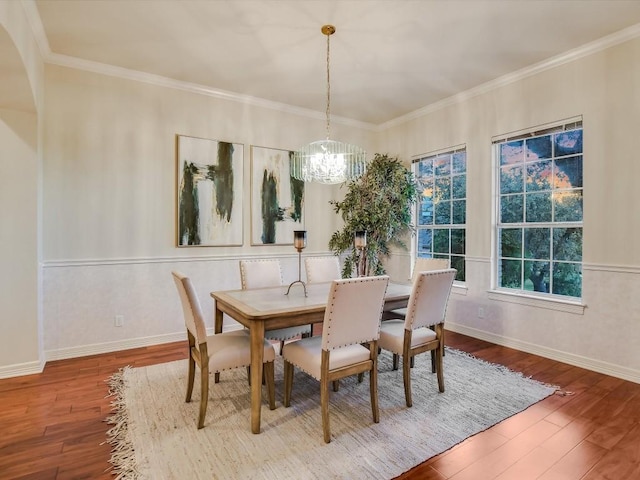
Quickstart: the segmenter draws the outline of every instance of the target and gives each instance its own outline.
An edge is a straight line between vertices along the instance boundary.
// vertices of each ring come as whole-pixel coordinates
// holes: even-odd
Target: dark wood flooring
[[[516,479],[573,480],[581,479],[640,480],[640,385],[453,333],[448,331],[447,344],[488,361],[501,364],[541,381],[557,385],[573,395],[553,395],[524,411],[465,441],[440,455],[428,460],[402,475],[400,479],[451,480]],[[110,446],[104,443],[108,425],[103,421],[111,410],[106,379],[121,367],[128,365],[137,367],[186,358],[186,342],[174,343],[48,363],[42,374],[0,380],[0,479],[110,479],[109,466]]]

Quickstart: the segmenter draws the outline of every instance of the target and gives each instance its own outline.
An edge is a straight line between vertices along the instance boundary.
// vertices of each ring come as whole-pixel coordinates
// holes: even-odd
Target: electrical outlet
[[[116,315],[115,318],[114,325],[117,327],[122,327],[124,322],[124,316],[122,315]]]
[[[485,318],[485,311],[484,307],[480,306],[479,308],[478,306],[478,310],[477,314],[478,318]]]

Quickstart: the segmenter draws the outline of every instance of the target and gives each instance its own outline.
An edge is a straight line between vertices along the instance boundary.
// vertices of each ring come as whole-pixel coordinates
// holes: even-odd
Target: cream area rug
[[[250,432],[250,401],[246,370],[223,372],[219,385],[211,382],[205,428],[196,430],[199,401],[198,372],[191,404],[184,403],[187,369],[186,360],[139,368],[125,368],[110,379],[115,413],[108,420],[113,426],[107,435],[112,447],[113,474],[123,479],[390,479],[552,394],[555,389],[496,365],[484,362],[459,351],[448,349],[444,359],[445,393],[438,393],[436,374],[432,374],[429,354],[418,357],[412,370],[413,407],[406,408],[401,368],[393,372],[390,354],[382,353],[379,359],[379,388],[380,424],[373,423],[370,404],[368,375],[361,384],[355,377],[341,380],[339,391],[330,393],[331,444],[324,444],[321,423],[319,382],[296,370],[290,408],[282,406],[282,357],[276,359],[276,410],[269,410],[263,386],[262,431],[256,435]]]

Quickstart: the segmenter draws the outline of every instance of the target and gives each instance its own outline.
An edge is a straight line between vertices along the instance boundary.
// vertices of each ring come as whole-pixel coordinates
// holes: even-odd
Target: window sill
[[[576,301],[571,301],[555,298],[544,298],[532,295],[528,295],[519,293],[514,293],[501,290],[490,290],[488,293],[488,299],[493,300],[553,310],[579,315],[583,315],[586,305]]]
[[[466,285],[462,283],[458,283],[454,282],[452,286],[452,293],[465,296],[467,295],[468,289]]]

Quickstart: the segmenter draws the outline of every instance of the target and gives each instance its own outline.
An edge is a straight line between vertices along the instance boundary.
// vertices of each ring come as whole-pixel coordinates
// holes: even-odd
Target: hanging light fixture
[[[324,25],[321,29],[322,33],[327,36],[327,94],[326,117],[326,139],[310,143],[294,153],[291,162],[291,174],[294,178],[307,182],[317,182],[327,184],[335,184],[357,179],[366,171],[366,153],[361,147],[341,142],[330,140],[330,37],[336,30],[333,25]]]

